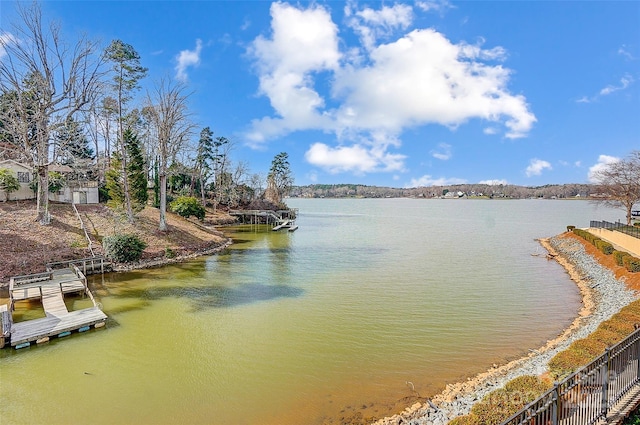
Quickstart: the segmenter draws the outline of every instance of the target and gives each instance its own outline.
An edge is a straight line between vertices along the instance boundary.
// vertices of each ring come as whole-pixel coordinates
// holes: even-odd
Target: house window
[[[21,183],[29,183],[30,181],[30,173],[28,172],[17,172],[18,181]]]

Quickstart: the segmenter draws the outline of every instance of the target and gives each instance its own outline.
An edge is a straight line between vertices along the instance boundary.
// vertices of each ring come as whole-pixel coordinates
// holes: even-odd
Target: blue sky
[[[247,162],[252,172],[266,173],[275,154],[287,151],[296,184],[351,183],[403,187],[489,182],[534,186],[555,183],[587,183],[592,170],[640,148],[640,1],[474,1],[454,2],[421,0],[406,2],[355,1],[273,2],[259,1],[43,1],[45,17],[58,20],[70,41],[82,32],[106,45],[115,38],[135,46],[149,72],[141,93],[163,76],[185,81],[192,94],[189,104],[197,124],[234,141],[233,160]],[[13,2],[0,0],[1,31],[8,32],[15,16]]]

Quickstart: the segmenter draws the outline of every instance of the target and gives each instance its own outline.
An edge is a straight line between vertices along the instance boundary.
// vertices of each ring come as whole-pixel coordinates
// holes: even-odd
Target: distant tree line
[[[419,198],[461,197],[508,198],[516,199],[535,198],[553,199],[551,198],[589,198],[599,193],[599,187],[591,184],[572,184],[548,185],[532,187],[512,185],[463,184],[442,186],[436,186],[409,188],[396,188],[349,184],[315,184],[306,186],[294,186],[289,195],[293,197],[328,198],[396,198],[400,197]]]

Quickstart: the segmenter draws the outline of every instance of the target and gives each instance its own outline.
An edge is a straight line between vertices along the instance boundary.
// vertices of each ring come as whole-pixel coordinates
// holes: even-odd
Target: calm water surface
[[[572,320],[580,307],[579,293],[560,265],[530,254],[539,249],[535,239],[563,232],[568,224],[586,228],[590,219],[617,221],[624,214],[580,201],[408,200],[289,200],[289,205],[300,209],[298,232],[273,232],[257,227],[232,228],[235,244],[224,253],[178,266],[94,278],[94,291],[110,319],[106,328],[53,341],[41,347],[0,351],[0,421],[4,424],[311,424],[338,423],[341,418],[377,418],[400,410],[415,401],[415,395],[428,396],[440,391],[446,385],[522,355],[560,333]],[[87,301],[77,300],[79,308]]]

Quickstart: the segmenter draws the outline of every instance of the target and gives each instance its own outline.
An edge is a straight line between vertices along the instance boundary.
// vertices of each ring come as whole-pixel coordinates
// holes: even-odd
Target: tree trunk
[[[46,225],[50,224],[50,217],[48,209],[48,165],[38,165],[37,168],[38,181],[37,190],[37,221],[42,225]]]
[[[205,191],[204,184],[204,180],[201,174],[200,179],[200,187],[202,202],[203,207],[207,208],[206,207]]]
[[[160,209],[159,230],[162,231],[167,231],[166,216],[167,184],[166,186],[167,178],[166,173],[161,173],[159,177],[160,193]]]

